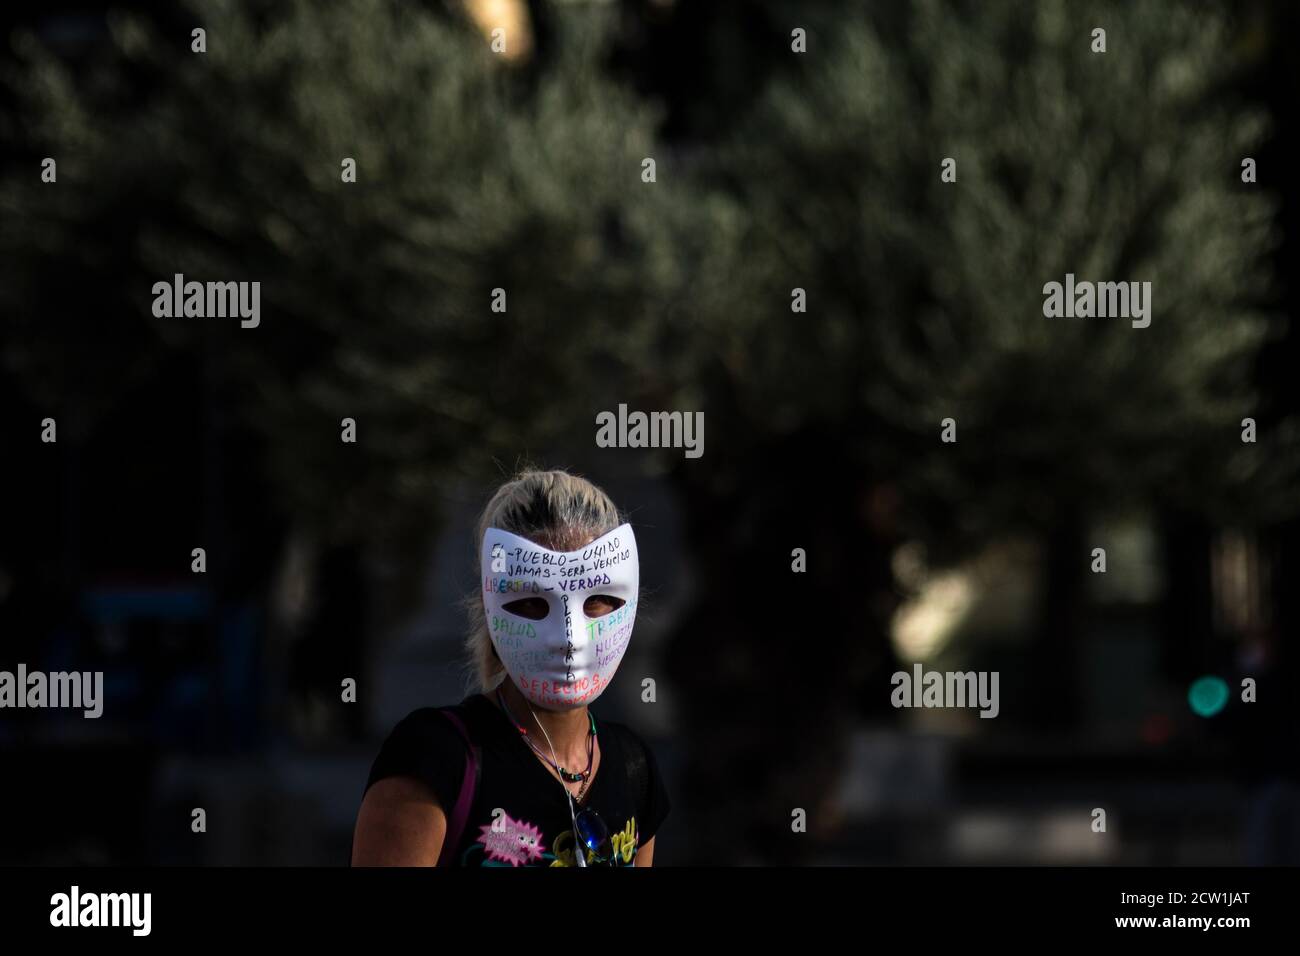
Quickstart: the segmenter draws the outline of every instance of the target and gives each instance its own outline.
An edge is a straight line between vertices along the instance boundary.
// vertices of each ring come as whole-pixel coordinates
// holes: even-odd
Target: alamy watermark
[[[96,927],[131,927],[134,937],[148,936],[151,932],[152,893],[82,893],[78,885],[73,885],[68,893],[56,893],[51,898],[50,925],[57,928]]]
[[[596,415],[596,446],[602,448],[685,448],[685,458],[696,459],[704,454],[704,412],[657,411],[648,413],[640,411],[628,412],[627,404],[619,404],[617,413],[603,410]]]
[[[241,328],[256,328],[260,323],[260,281],[237,281],[215,282],[185,281],[183,274],[176,273],[171,283],[164,280],[154,283],[152,290],[154,296],[153,315],[159,318],[184,317],[241,317]]]
[[[924,671],[921,663],[915,663],[912,674],[902,670],[893,674],[890,682],[895,687],[891,695],[891,704],[896,708],[963,708],[980,707],[980,718],[995,718],[1000,711],[999,696],[999,671],[955,672]]]
[[[1151,324],[1152,282],[1098,282],[1084,281],[1076,283],[1074,273],[1067,273],[1064,284],[1052,280],[1043,286],[1043,315],[1050,318],[1062,317],[1071,318],[1110,317],[1129,318],[1133,328],[1146,328]]]
[[[26,665],[19,663],[16,672],[0,671],[0,708],[18,708],[83,709],[83,716],[88,719],[98,719],[103,713],[103,672],[55,672],[47,674],[40,671],[28,671]]]

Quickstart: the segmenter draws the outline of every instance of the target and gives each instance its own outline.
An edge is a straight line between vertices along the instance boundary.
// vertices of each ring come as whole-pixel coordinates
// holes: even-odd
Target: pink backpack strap
[[[451,708],[440,708],[440,712],[452,723],[466,745],[465,769],[459,794],[454,804],[447,813],[447,830],[437,864],[440,867],[457,865],[454,857],[465,831],[481,773],[481,762],[478,749],[474,744],[463,721]]]

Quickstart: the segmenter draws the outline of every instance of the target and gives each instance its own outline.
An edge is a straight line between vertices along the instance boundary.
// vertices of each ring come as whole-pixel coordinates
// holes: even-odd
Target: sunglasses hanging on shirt
[[[574,854],[577,867],[585,867],[594,865],[611,866],[617,865],[608,827],[598,813],[592,808],[575,809],[574,799],[567,786],[561,783],[569,808],[574,837]],[[515,719],[500,689],[497,690],[497,699],[504,712],[532,749],[564,779],[573,782],[583,780],[583,785],[578,794],[578,801],[583,797],[590,782],[594,755],[594,744],[597,733],[594,717],[589,710],[590,727],[588,737],[588,761],[586,769],[580,772],[570,772],[560,766],[548,735],[530,706],[529,710],[545,738],[551,753],[550,758],[534,743],[527,729]]]

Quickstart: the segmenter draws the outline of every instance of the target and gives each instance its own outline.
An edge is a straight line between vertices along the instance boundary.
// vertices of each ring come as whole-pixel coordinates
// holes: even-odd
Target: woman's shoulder
[[[469,730],[481,721],[482,704],[486,702],[480,695],[475,694],[453,703],[441,705],[428,705],[416,708],[409,712],[394,725],[388,736],[388,740],[461,740],[461,735],[456,723],[449,718],[449,714],[459,717],[460,725]]]
[[[459,728],[447,719],[445,711],[449,709],[462,716],[468,731],[469,709],[468,698],[459,705],[442,708],[426,706],[411,711],[396,723],[383,742],[370,770],[367,787],[386,777],[411,777],[429,785],[441,804],[455,796],[468,753]]]
[[[414,709],[395,724],[384,739],[371,770],[369,784],[385,776],[413,776],[428,782],[462,766],[466,745],[461,730],[447,715],[448,711],[459,714],[463,726],[473,740],[473,705],[468,698],[458,704],[442,706],[425,706]],[[438,779],[440,791],[444,782]]]

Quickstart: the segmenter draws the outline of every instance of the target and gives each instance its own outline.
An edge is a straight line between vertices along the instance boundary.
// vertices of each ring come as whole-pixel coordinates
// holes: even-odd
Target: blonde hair
[[[584,478],[559,470],[524,470],[499,488],[487,504],[479,520],[476,531],[474,561],[477,567],[486,530],[494,527],[516,534],[551,550],[564,551],[574,550],[618,527],[625,520],[612,500],[604,491]],[[489,692],[500,683],[506,672],[490,639],[480,584],[465,602],[471,625],[465,644],[470,692]]]

